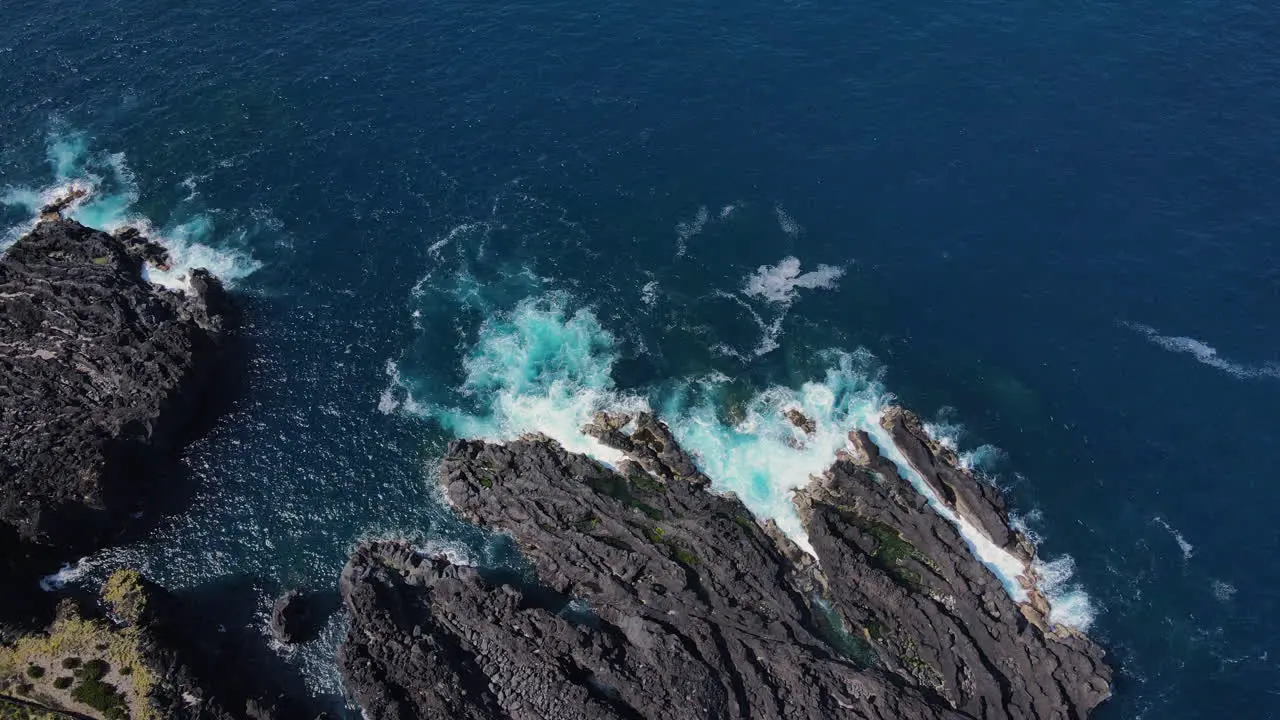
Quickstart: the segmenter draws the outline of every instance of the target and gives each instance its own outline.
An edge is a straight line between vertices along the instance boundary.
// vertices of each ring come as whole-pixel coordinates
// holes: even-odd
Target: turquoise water
[[[609,452],[573,431],[599,409],[648,407],[663,415],[713,479],[804,542],[786,494],[825,464],[851,427],[873,428],[877,412],[896,397],[1003,488],[1021,523],[1037,535],[1056,619],[1089,628],[1118,666],[1117,694],[1100,718],[1268,718],[1280,690],[1274,473],[1280,463],[1278,273],[1276,21],[1265,6],[1096,2],[1062,8],[1009,3],[918,4],[704,3],[672,7],[619,3],[583,8],[549,4],[226,2],[159,10],[134,0],[97,1],[53,19],[35,2],[0,7],[0,73],[8,102],[0,112],[0,245],[19,236],[45,198],[72,185],[96,191],[73,214],[98,227],[141,224],[171,247],[178,267],[152,279],[180,286],[187,268],[209,266],[245,301],[252,354],[246,396],[184,459],[198,482],[192,507],[138,543],[90,557],[66,575],[86,583],[122,563],[139,564],[170,586],[208,592],[248,583],[250,611],[226,619],[265,632],[266,599],[283,585],[331,588],[351,542],[390,533],[486,562],[502,562],[506,551],[451,517],[431,479],[434,464],[455,435],[507,438],[538,430],[609,461]],[[318,642],[281,653],[320,695],[339,693],[329,662],[341,628],[336,618]],[[820,421],[815,437],[802,438],[781,414],[793,407]]]

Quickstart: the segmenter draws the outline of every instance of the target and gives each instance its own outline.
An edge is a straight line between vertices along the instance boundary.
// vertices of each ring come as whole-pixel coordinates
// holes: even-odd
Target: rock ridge
[[[583,431],[627,455],[616,469],[566,451],[546,437],[530,436],[502,444],[457,440],[439,467],[440,482],[457,513],[474,524],[512,536],[537,579],[514,581],[438,557],[425,557],[403,542],[369,542],[356,548],[342,574],[341,591],[351,623],[337,660],[347,688],[369,718],[897,718],[1082,718],[1110,695],[1110,671],[1099,648],[1080,633],[1052,626],[1032,600],[1020,608],[988,568],[972,556],[955,526],[936,512],[864,434],[854,433],[849,449],[795,498],[816,557],[800,549],[770,523],[758,523],[734,495],[709,492],[710,482],[659,419],[644,414],[600,414]],[[900,451],[945,500],[1030,563],[1029,544],[1009,528],[1000,496],[937,449],[912,414],[894,409],[884,419]]]
[[[158,493],[157,473],[210,413],[210,391],[219,381],[224,349],[233,324],[233,308],[219,281],[203,269],[190,272],[186,293],[167,289],[147,281],[146,268],[167,265],[166,250],[129,228],[112,235],[61,217],[54,202],[33,229],[0,255],[0,522],[24,541],[79,552],[103,545]]]

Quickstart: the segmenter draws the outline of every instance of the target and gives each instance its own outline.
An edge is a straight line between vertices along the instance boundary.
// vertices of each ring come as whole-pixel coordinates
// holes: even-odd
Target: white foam
[[[760,519],[773,519],[788,537],[809,552],[813,550],[792,501],[792,494],[830,466],[838,451],[848,447],[848,432],[861,428],[939,515],[956,526],[975,557],[990,569],[1013,599],[1026,602],[1028,595],[1021,582],[1029,574],[1025,562],[995,544],[984,532],[948,507],[905,458],[879,420],[894,398],[883,387],[872,357],[864,352],[851,354],[828,351],[829,365],[824,381],[806,383],[798,389],[771,386],[732,411],[738,420],[730,426],[721,421],[720,390],[728,381],[723,376],[694,379],[664,404],[661,415],[685,449],[692,453],[717,490],[734,492]],[[1051,620],[1084,628],[1092,619],[1092,608],[1087,594],[1068,582],[1073,562],[1068,556],[1036,567],[1042,578],[1041,587],[1054,610]],[[815,431],[808,435],[786,418],[785,411],[794,407],[815,423]]]
[[[61,589],[68,585],[77,581],[94,567],[89,557],[78,559],[74,564],[65,564],[56,572],[42,578],[39,582],[40,588],[46,592],[53,592]]]
[[[766,321],[762,315],[749,303],[738,295],[721,291],[714,291],[714,296],[733,301],[746,311],[761,332],[761,338],[749,354],[739,352],[722,343],[713,346],[712,350],[734,357],[746,362],[752,358],[762,356],[780,347],[779,340],[782,333],[782,325],[787,313],[787,307],[783,307],[771,320]]]
[[[848,432],[856,428],[866,431],[884,454],[942,517],[955,525],[977,559],[989,567],[1015,601],[1028,599],[1020,581],[1029,575],[1026,564],[990,540],[984,532],[946,506],[903,456],[879,420],[894,398],[883,387],[876,360],[864,351],[853,353],[829,351],[822,353],[828,368],[823,379],[805,383],[798,388],[773,386],[726,410],[724,400],[730,396],[730,379],[721,374],[692,378],[658,402],[661,417],[720,491],[734,491],[759,519],[771,519],[800,547],[813,552],[791,496],[830,466],[839,451],[848,447]],[[418,402],[413,397],[396,362],[385,367],[390,382],[379,403],[379,409],[403,411],[432,418],[456,435],[505,442],[535,431],[552,438],[566,448],[617,466],[625,456],[579,431],[600,410],[636,411],[648,408],[646,399],[616,389],[610,373],[617,358],[616,341],[589,308],[572,309],[570,298],[561,292],[524,300],[511,310],[491,315],[479,329],[477,339],[462,364],[466,379],[454,391],[454,403]],[[1095,612],[1087,594],[1069,582],[1074,561],[1067,556],[1035,566],[1056,622],[1086,628]],[[809,434],[787,419],[788,409],[796,409],[816,424]]]
[[[63,214],[87,226],[113,233],[127,227],[135,228],[168,250],[170,268],[147,267],[143,274],[152,282],[176,290],[187,290],[190,271],[203,267],[230,286],[259,269],[262,265],[246,253],[221,244],[216,248],[211,242],[214,232],[213,220],[207,215],[196,214],[170,227],[157,228],[146,218],[132,211],[139,198],[139,185],[123,154],[91,153],[83,133],[55,133],[50,135],[46,152],[54,174],[54,184],[41,189],[9,188],[0,197],[0,203],[25,209],[32,215],[29,221],[7,231],[0,242],[1,250],[36,225],[41,208],[76,191],[85,195],[64,209]],[[236,239],[243,240],[243,233],[238,233]]]
[[[689,239],[701,233],[704,229],[709,219],[709,213],[706,206],[700,206],[694,218],[690,220],[678,222],[676,226],[677,240],[677,256],[682,256],[686,253]]]
[[[774,303],[789,304],[796,298],[798,289],[835,289],[837,280],[844,275],[844,268],[820,263],[815,270],[801,273],[801,261],[793,256],[784,257],[777,265],[763,265],[745,279],[742,290],[748,296],[761,298]]]
[[[1172,352],[1192,355],[1197,361],[1241,379],[1265,377],[1280,379],[1280,364],[1272,362],[1259,365],[1254,365],[1236,362],[1220,356],[1216,349],[1204,342],[1193,338],[1182,336],[1168,336],[1160,334],[1155,328],[1143,324],[1126,322],[1122,325],[1142,334],[1154,344]]]
[[[476,229],[488,229],[488,224],[481,222],[466,222],[458,225],[453,228],[443,237],[435,241],[428,247],[428,251],[432,256],[439,257],[441,251],[447,246]]]
[[[1038,580],[1038,587],[1051,606],[1050,621],[1087,631],[1095,619],[1097,611],[1091,598],[1080,584],[1071,581],[1075,567],[1074,559],[1067,554],[1049,561],[1037,557],[1033,567]],[[1032,525],[1042,521],[1041,510],[1035,509],[1024,514],[1010,513],[1010,527],[1021,533],[1034,545],[1039,546],[1044,538]]]
[[[853,416],[876,403],[880,390],[869,367],[871,360],[869,354],[827,353],[833,362],[823,381],[805,383],[798,389],[777,386],[761,391],[734,412],[741,418],[731,426],[720,421],[719,397],[729,378],[719,375],[693,379],[667,402],[662,414],[683,447],[694,456],[717,490],[734,492],[758,518],[774,520],[787,536],[808,552],[814,552],[792,501],[792,492],[809,484],[811,477],[827,470],[838,451],[848,445],[847,433]],[[784,413],[793,408],[815,422],[815,432],[808,434],[791,422]]]
[[[645,305],[650,307],[654,306],[657,300],[657,295],[659,284],[657,280],[651,280],[644,285],[642,289],[642,301]]]
[[[482,565],[482,560],[473,549],[465,543],[460,541],[439,539],[432,539],[414,545],[415,552],[425,557],[443,557],[455,566],[461,566],[476,567]]]
[[[381,393],[377,407],[378,411],[386,416],[395,412],[400,406],[400,402],[397,398],[397,393],[403,390],[403,379],[400,374],[397,362],[388,358],[385,365],[385,372],[389,379],[388,384]]]
[[[1231,602],[1234,598],[1237,592],[1235,586],[1222,580],[1214,579],[1211,583],[1211,590],[1216,599],[1222,602],[1227,603]]]
[[[982,530],[948,507],[914,467],[903,455],[889,433],[879,424],[884,408],[877,408],[872,416],[867,418],[861,429],[866,431],[883,455],[897,466],[901,475],[917,489],[934,511],[957,527],[960,534],[976,557],[995,574],[1012,598],[1020,602],[1027,600],[1027,594],[1019,579],[1026,575],[1027,567],[1023,561],[997,545]]]
[[[801,289],[835,289],[844,269],[834,266],[820,264],[815,271],[801,273],[799,260],[793,257],[786,257],[776,265],[763,265],[743,279],[740,294],[717,291],[713,293],[716,297],[731,300],[745,310],[761,331],[760,339],[750,352],[736,350],[723,344],[716,345],[711,350],[747,361],[754,357],[762,356],[779,348],[784,323],[791,305],[798,296]],[[764,301],[753,306],[747,299],[754,299]]]
[[[1049,619],[1052,623],[1073,627],[1083,632],[1089,629],[1096,618],[1097,610],[1091,598],[1078,583],[1071,582],[1075,567],[1074,559],[1067,554],[1049,562],[1036,561],[1035,570],[1039,580],[1039,588],[1050,603],[1051,610]]]
[[[1159,516],[1155,516],[1152,521],[1161,526],[1173,537],[1181,551],[1184,560],[1188,560],[1192,557],[1194,549],[1193,545],[1184,539],[1185,538],[1164,519]]]
[[[403,404],[405,411],[433,417],[459,436],[506,442],[535,431],[554,439],[570,451],[582,453],[616,466],[625,455],[579,432],[601,410],[639,411],[649,408],[645,399],[616,391],[610,373],[616,357],[615,338],[600,325],[594,314],[584,307],[570,313],[568,296],[554,293],[520,302],[513,310],[487,319],[479,332],[478,340],[462,364],[466,378],[456,393],[467,402],[465,407],[414,402],[409,394]]]
[[[739,203],[731,203],[722,207],[719,213],[719,218],[722,220],[726,220],[732,217],[737,211],[739,207]]]
[[[794,237],[800,234],[804,231],[802,226],[785,210],[781,204],[776,204],[774,209],[780,229],[786,234]]]

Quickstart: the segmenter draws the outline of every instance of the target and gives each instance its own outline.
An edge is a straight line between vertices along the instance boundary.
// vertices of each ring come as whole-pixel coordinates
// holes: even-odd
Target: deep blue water
[[[1064,579],[1055,594],[1111,653],[1119,679],[1101,718],[1268,718],[1280,715],[1280,540],[1273,521],[1280,494],[1280,54],[1280,14],[1261,2],[787,2],[654,3],[209,1],[171,9],[138,0],[88,0],[73,6],[0,0],[0,193],[10,238],[30,221],[39,193],[73,182],[97,184],[96,202],[78,211],[86,223],[147,222],[192,264],[213,264],[246,299],[253,356],[247,397],[186,458],[201,483],[193,507],[142,542],[86,561],[84,581],[121,562],[140,564],[171,587],[194,588],[251,576],[266,594],[281,585],[331,586],[351,542],[364,534],[397,533],[476,554],[489,550],[442,510],[429,472],[451,435],[563,431],[596,406],[644,403],[663,411],[722,484],[744,493],[763,511],[783,512],[779,473],[816,460],[785,455],[772,410],[793,401],[835,426],[860,423],[891,391],[960,443],[992,475],[1041,541],[1041,554]],[[290,655],[321,693],[337,692],[327,664],[340,629],[335,619],[323,639]]]

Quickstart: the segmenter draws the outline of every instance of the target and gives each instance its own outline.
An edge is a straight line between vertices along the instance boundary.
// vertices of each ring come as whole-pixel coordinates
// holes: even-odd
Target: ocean
[[[153,279],[179,284],[183,268],[207,266],[232,286],[247,310],[248,385],[229,413],[183,457],[195,484],[190,507],[135,543],[96,554],[65,570],[56,581],[89,585],[117,566],[136,565],[172,589],[248,597],[225,620],[265,632],[270,597],[286,586],[331,590],[352,543],[391,534],[482,562],[512,562],[504,545],[454,519],[433,482],[433,467],[452,437],[508,438],[537,430],[607,461],[610,454],[575,431],[597,409],[625,407],[657,410],[714,481],[803,541],[787,493],[827,464],[850,428],[869,427],[891,401],[911,407],[1004,491],[1020,524],[1036,537],[1055,620],[1089,630],[1118,669],[1115,694],[1098,719],[1274,718],[1280,714],[1280,538],[1273,520],[1280,492],[1280,18],[1265,3],[1168,0],[1045,5],[992,0],[951,2],[544,2],[220,0],[163,7],[137,0],[87,0],[66,5],[0,0],[0,247],[28,229],[40,204],[71,185],[95,191],[72,215],[99,228],[141,224],[173,252],[179,268]],[[276,650],[317,695],[341,704],[331,656],[344,628],[336,615],[315,643]],[[818,440],[795,448],[780,411],[794,406],[820,422]]]

